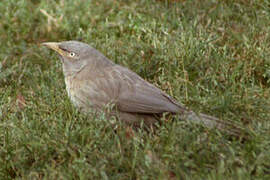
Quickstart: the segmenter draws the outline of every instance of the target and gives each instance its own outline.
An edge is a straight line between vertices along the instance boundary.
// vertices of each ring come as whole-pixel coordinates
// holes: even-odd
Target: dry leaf
[[[21,110],[24,109],[25,105],[26,107],[26,102],[24,97],[19,93],[18,94],[16,98],[16,102],[20,110],[21,108]]]

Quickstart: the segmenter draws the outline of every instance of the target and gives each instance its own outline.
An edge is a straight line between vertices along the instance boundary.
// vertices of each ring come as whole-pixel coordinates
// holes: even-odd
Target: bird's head
[[[46,42],[41,44],[44,45],[54,50],[65,60],[73,62],[78,62],[78,60],[80,60],[84,58],[88,55],[92,48],[87,44],[81,42],[75,41],[65,41],[61,42]]]
[[[65,41],[61,42],[46,42],[41,44],[44,45],[51,49],[52,49],[58,53],[63,64],[63,71],[65,75],[74,75],[74,73],[77,73],[81,71],[85,66],[89,66],[93,68],[99,64],[104,65],[108,63],[108,62],[107,58],[103,56],[103,55],[93,48],[87,44],[81,42],[75,41]]]

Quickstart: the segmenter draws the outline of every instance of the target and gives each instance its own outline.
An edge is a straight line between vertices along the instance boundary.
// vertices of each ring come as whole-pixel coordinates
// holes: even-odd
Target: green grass
[[[0,137],[0,179],[166,179],[270,179],[270,19],[270,5],[268,1],[259,0],[243,1],[222,1],[214,0],[210,1],[121,0],[82,0],[78,1],[68,0],[1,0],[0,5]],[[251,135],[249,139],[245,141],[229,138],[224,134],[185,122],[166,122],[154,134],[140,130],[132,136],[126,127],[119,122],[117,130],[113,130],[111,124],[103,117],[90,117],[77,111],[70,102],[66,93],[60,61],[54,53],[39,45],[43,41],[60,41],[80,38],[99,50],[116,63],[126,66],[171,95],[195,111],[213,115],[225,120],[229,119],[243,125]]]

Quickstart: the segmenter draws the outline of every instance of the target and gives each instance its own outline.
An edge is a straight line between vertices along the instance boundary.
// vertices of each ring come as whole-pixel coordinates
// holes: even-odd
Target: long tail
[[[192,111],[186,111],[182,116],[181,114],[180,119],[190,121],[194,123],[202,124],[208,128],[213,129],[215,128],[219,130],[227,133],[231,135],[236,136],[238,137],[242,135],[244,136],[245,132],[243,128],[238,124],[235,123],[231,121],[226,121],[219,119],[215,117],[200,113],[198,113],[198,114]]]

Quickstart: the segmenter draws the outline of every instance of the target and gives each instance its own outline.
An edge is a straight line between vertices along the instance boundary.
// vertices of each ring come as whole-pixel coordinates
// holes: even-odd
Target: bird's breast
[[[65,77],[66,90],[69,97],[72,103],[77,107],[85,109],[95,107],[93,108],[97,108],[106,105],[109,101],[110,103],[110,99],[107,94],[103,90],[99,88],[98,83],[89,79],[87,80],[80,80],[75,78],[77,77],[68,76],[70,77]]]
[[[68,95],[71,101],[74,105],[79,107],[80,105],[80,103],[77,97],[78,92],[77,94],[77,92],[80,87],[77,87],[79,86],[75,84],[77,84],[74,78],[73,80],[73,77],[65,77],[65,81],[66,89]]]

